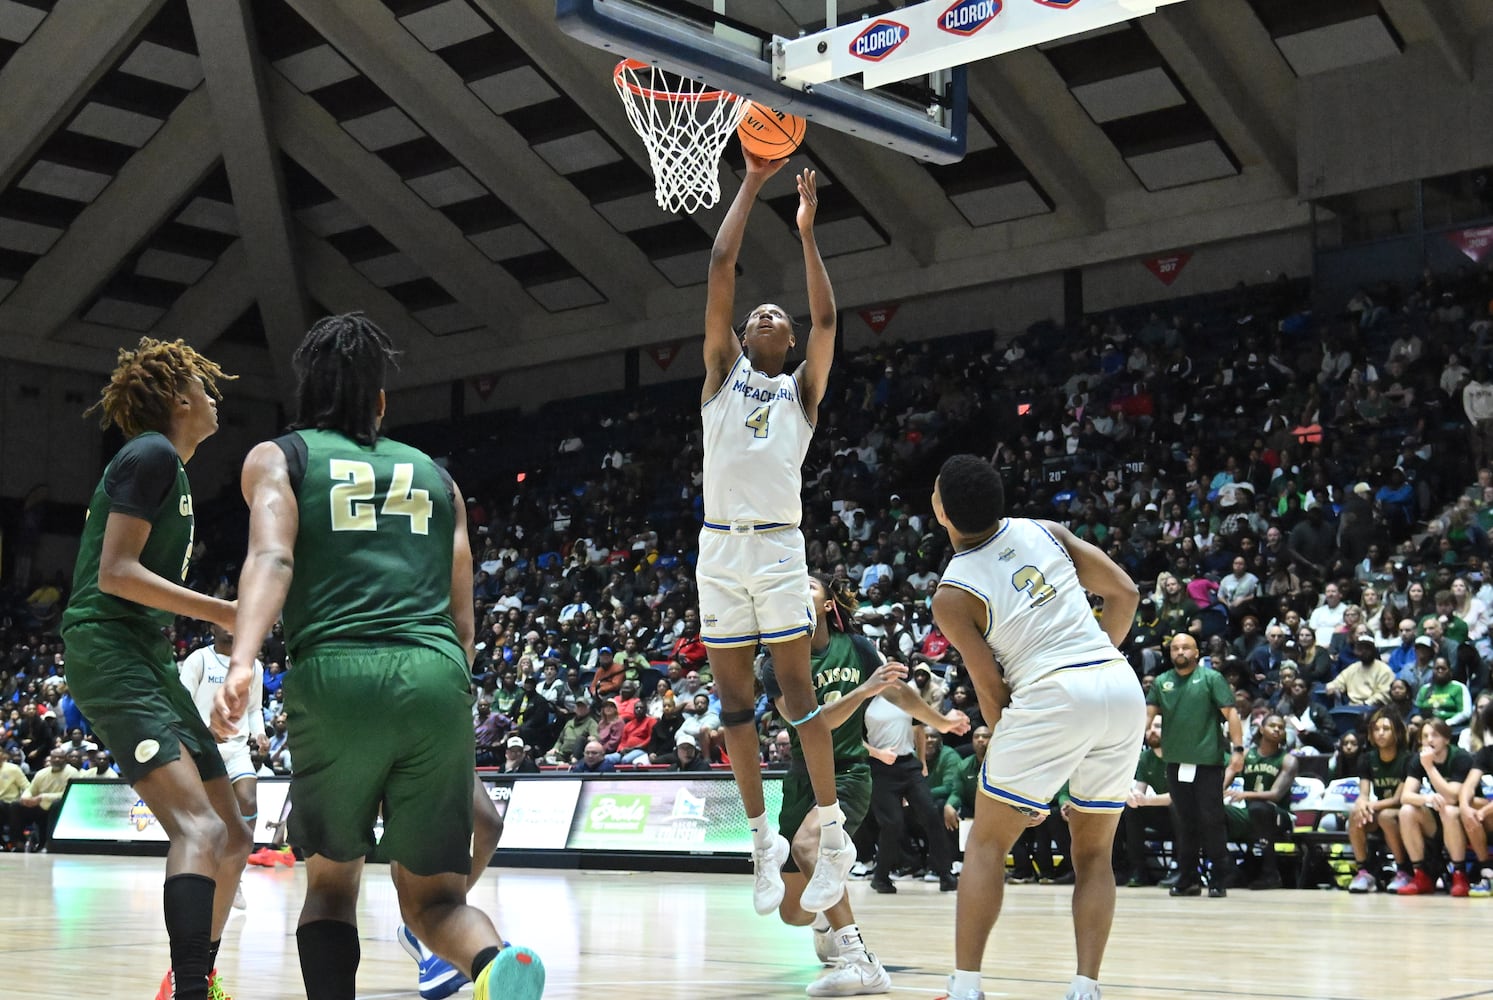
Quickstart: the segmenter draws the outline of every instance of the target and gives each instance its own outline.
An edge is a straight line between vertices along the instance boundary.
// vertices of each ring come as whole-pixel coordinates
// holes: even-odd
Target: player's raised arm
[[[1133,624],[1140,597],[1136,584],[1124,570],[1097,547],[1075,536],[1065,527],[1055,522],[1041,521],[1042,525],[1063,545],[1073,559],[1080,584],[1089,592],[1099,595],[1104,601],[1102,628],[1117,648],[1123,644]]]
[[[817,410],[825,392],[833,359],[837,319],[837,310],[832,286],[815,238],[814,225],[818,204],[816,170],[805,170],[796,178],[800,201],[796,219],[803,247],[807,288],[811,317],[811,328],[806,348],[806,358],[797,375],[805,411],[817,421]]]
[[[469,668],[475,660],[475,622],[472,555],[466,522],[464,497],[454,480],[448,480],[452,489],[454,514],[453,553],[451,579],[451,615],[455,625],[458,639],[466,653]]]
[[[239,581],[239,611],[235,632],[241,641],[235,642],[225,683],[215,699],[212,727],[215,736],[223,740],[234,734],[246,708],[255,659],[260,645],[280,615],[293,577],[295,543],[299,527],[299,511],[284,452],[273,442],[264,442],[253,448],[246,459],[241,477],[242,492],[250,512],[248,550]]]
[[[733,317],[737,261],[748,217],[762,186],[787,160],[766,161],[744,151],[747,173],[719,229],[712,250],[708,274],[704,353],[706,376],[701,401],[711,398],[719,388],[731,367],[742,354],[733,326]]]

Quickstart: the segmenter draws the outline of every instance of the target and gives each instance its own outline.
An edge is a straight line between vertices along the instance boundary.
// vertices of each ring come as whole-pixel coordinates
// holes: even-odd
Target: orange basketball
[[[744,150],[766,160],[778,160],[789,156],[802,142],[806,129],[806,121],[802,118],[768,108],[752,101],[738,130],[738,136]]]

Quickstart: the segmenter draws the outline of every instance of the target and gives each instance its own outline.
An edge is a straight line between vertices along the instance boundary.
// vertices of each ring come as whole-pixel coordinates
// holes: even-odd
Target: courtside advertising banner
[[[122,781],[79,779],[70,783],[53,831],[51,840],[99,843],[166,842],[167,836],[150,809],[128,784]],[[255,844],[276,844],[285,842],[279,831],[283,811],[290,785],[289,779],[260,779],[257,792],[259,813],[253,833]]]
[[[567,845],[570,849],[621,852],[699,852],[715,854],[750,854],[751,838],[737,788],[732,781],[675,778],[586,783],[579,799]],[[781,804],[781,782],[764,781],[768,815],[775,816]]]

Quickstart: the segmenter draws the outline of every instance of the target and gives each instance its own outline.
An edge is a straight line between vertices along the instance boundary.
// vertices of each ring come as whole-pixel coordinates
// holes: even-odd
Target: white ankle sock
[[[961,995],[976,993],[980,990],[980,971],[956,970],[951,978],[951,991]]]
[[[1097,980],[1080,975],[1075,975],[1070,984],[1068,996],[1073,997],[1081,997],[1087,994],[1091,994],[1097,997],[1099,993],[1099,987]]]
[[[848,953],[865,952],[865,945],[857,924],[852,923],[841,928],[835,929],[833,934],[842,956]]]
[[[767,848],[772,842],[772,829],[768,822],[767,816],[765,812],[761,815],[756,817],[748,817],[748,823],[753,839],[756,848]]]
[[[846,840],[844,828],[844,817],[837,802],[827,806],[818,806],[817,811],[820,827],[820,847],[836,850],[844,847]]]

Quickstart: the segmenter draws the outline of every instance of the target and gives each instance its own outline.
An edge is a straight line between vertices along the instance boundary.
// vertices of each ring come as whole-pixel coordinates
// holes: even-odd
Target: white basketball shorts
[[[253,766],[246,736],[239,737],[217,745],[224,763],[230,784],[235,783],[244,778],[256,777],[256,771]]]
[[[787,641],[813,632],[815,620],[811,605],[803,535],[794,525],[768,529],[739,525],[727,530],[707,527],[701,530],[696,576],[699,593],[702,641],[712,649]]]
[[[1141,686],[1128,663],[1121,659],[1089,667],[1058,669],[1015,694],[993,730],[980,776],[983,793],[1028,813],[1044,813],[1065,782],[1069,783],[1072,809],[1090,812],[1121,812],[1133,780],[1145,728],[1146,708]]]

